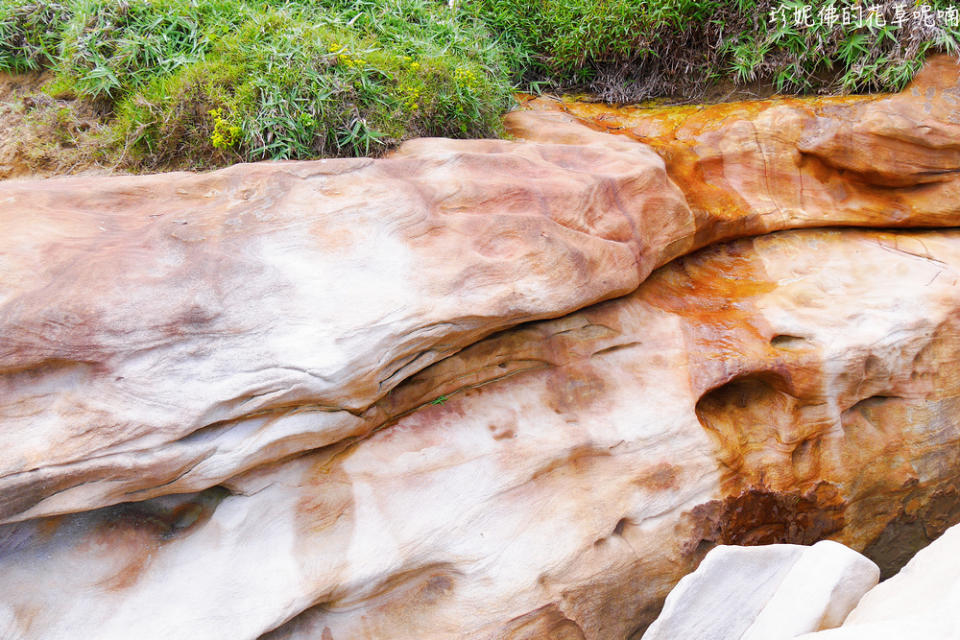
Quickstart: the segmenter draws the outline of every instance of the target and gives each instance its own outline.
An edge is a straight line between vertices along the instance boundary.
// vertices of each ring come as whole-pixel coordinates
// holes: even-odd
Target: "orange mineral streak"
[[[909,87],[899,94],[887,95],[774,99],[700,106],[616,106],[535,98],[521,102],[522,110],[508,115],[507,127],[516,137],[544,140],[534,123],[558,111],[596,130],[627,137],[651,146],[664,160],[669,177],[683,190],[697,226],[693,248],[721,240],[759,234],[782,228],[829,226],[937,227],[956,224],[960,163],[960,93],[956,61],[947,55],[931,59]]]

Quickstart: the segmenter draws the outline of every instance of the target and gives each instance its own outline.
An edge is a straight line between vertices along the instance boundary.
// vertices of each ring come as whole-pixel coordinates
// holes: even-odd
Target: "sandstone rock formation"
[[[526,321],[556,316],[633,290],[656,266],[715,240],[782,229],[825,225],[950,226],[960,219],[960,185],[954,105],[960,95],[955,70],[939,58],[905,95],[816,107],[768,106],[690,118],[657,145],[667,164],[648,147],[588,129],[564,114],[527,112],[512,115],[513,130],[534,142],[418,140],[408,144],[391,159],[247,165],[209,174],[13,182],[0,186],[0,299],[1,445],[9,452],[0,470],[0,522],[75,511],[168,493],[200,490],[263,463],[371,431],[357,416],[412,373],[495,331]],[[873,174],[840,152],[845,144],[877,159]],[[833,158],[831,167],[811,160],[816,153]]]
[[[0,445],[0,617],[3,638],[407,639],[639,638],[674,584],[716,544],[811,543],[829,537],[868,554],[887,574],[960,517],[957,476],[960,436],[960,231],[807,230],[747,238],[678,257],[715,241],[781,229],[828,225],[957,226],[960,219],[956,124],[957,73],[939,61],[904,95],[817,108],[733,109],[718,126],[651,146],[584,127],[568,114],[541,111],[512,116],[511,125],[527,142],[417,140],[387,160],[247,165],[209,174],[0,183]],[[845,145],[856,144],[878,161],[864,164]],[[776,162],[766,144],[795,150]]]
[[[272,638],[455,638],[629,637],[650,623],[669,589],[715,543],[812,542],[827,535],[861,550],[908,516],[921,526],[937,527],[937,497],[954,491],[960,435],[956,409],[960,386],[954,365],[960,351],[960,232],[905,233],[810,231],[766,236],[712,248],[658,270],[635,294],[556,319],[528,325],[487,338],[411,377],[370,410],[391,416],[438,394],[448,399],[403,417],[364,440],[339,444],[233,478],[220,489],[6,526],[0,566],[0,593],[14,637],[254,638],[273,629]]]
[[[388,161],[352,160],[244,165],[208,174],[13,182],[0,185],[0,449],[0,521],[77,511],[149,496],[204,489],[255,465],[369,432],[359,414],[410,374],[495,331],[525,321],[559,315],[632,290],[662,260],[641,227],[654,222],[662,244],[687,233],[689,213],[681,193],[666,180],[661,159],[643,146],[595,134],[605,145],[518,144],[499,141],[417,141]]]
[[[674,640],[680,638],[703,640],[788,640],[805,632],[838,627],[867,591],[876,585],[879,578],[879,568],[867,558],[838,543],[824,540],[809,547],[777,544],[753,547],[719,546],[710,551],[695,572],[684,577],[667,597],[663,611],[643,636],[643,640]]]

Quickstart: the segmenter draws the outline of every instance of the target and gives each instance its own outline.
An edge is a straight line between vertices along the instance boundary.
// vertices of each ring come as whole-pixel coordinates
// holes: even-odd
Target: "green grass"
[[[714,73],[732,72],[738,78],[756,78],[771,81],[779,92],[807,92],[817,90],[838,90],[846,92],[893,91],[902,89],[918,70],[928,51],[958,52],[960,30],[943,19],[930,28],[910,19],[898,25],[893,23],[895,5],[900,4],[912,13],[915,3],[885,2],[884,26],[875,21],[861,26],[838,23],[831,26],[818,17],[825,11],[835,11],[839,17],[846,8],[853,16],[858,5],[851,0],[812,0],[806,3],[790,0],[782,3],[790,13],[806,4],[812,6],[813,27],[800,27],[789,21],[779,21],[762,29],[745,29],[726,38],[718,51],[720,59],[727,61],[728,66],[717,69]],[[957,8],[952,0],[923,0],[932,11]],[[740,4],[756,4],[758,9],[770,10],[770,2],[744,2]],[[864,7],[882,3],[862,3]]]
[[[893,19],[895,2],[867,2],[858,0],[497,0],[480,0],[465,3],[471,16],[485,22],[515,53],[513,76],[523,84],[560,88],[580,87],[613,101],[638,100],[672,94],[696,96],[711,81],[727,79],[740,83],[763,81],[785,92],[898,90],[904,86],[918,69],[928,50],[957,52],[960,30],[941,21],[930,29],[908,21],[902,25],[874,28],[868,25],[829,25],[819,18],[821,11],[833,8],[842,16],[842,10],[878,4],[886,6],[886,17]],[[793,24],[793,10],[809,5],[815,26],[800,29]],[[955,0],[923,0],[934,11],[955,8]],[[771,22],[769,11],[782,6],[787,9],[790,20]],[[907,3],[912,12],[915,0]]]
[[[52,78],[45,90],[53,97],[81,100],[100,112],[124,161],[133,167],[218,166],[241,160],[375,155],[412,136],[494,137],[513,90],[588,91],[615,102],[670,95],[698,96],[712,81],[764,82],[783,92],[896,90],[907,84],[929,51],[957,51],[960,31],[949,27],[825,25],[802,29],[788,22],[772,24],[767,13],[782,3],[789,11],[805,4],[797,1],[747,0],[458,0],[454,9],[441,0],[0,0],[0,71],[48,71]],[[815,16],[823,9],[854,7],[854,0],[807,0]],[[926,0],[933,10],[950,8],[951,0]]]
[[[510,84],[489,53],[470,46],[465,33],[443,46],[417,33],[376,32],[340,14],[286,7],[267,9],[207,39],[202,56],[193,55],[170,72],[155,74],[152,81],[123,92],[117,106],[120,128],[135,146],[162,163],[175,156],[191,156],[197,164],[205,156],[219,158],[233,153],[242,159],[285,158],[374,154],[406,138],[424,135],[474,137],[498,134],[499,117],[509,102]]]

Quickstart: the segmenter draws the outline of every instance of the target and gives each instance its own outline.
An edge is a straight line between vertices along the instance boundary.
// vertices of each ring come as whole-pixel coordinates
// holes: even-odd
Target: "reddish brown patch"
[[[604,380],[590,365],[580,364],[576,367],[572,364],[552,371],[546,384],[547,394],[546,404],[558,413],[564,413],[581,410],[597,403],[605,394],[606,390]]]
[[[44,542],[50,540],[57,532],[64,523],[64,516],[52,516],[54,517],[43,518],[36,521],[36,532],[39,539],[38,542]]]
[[[554,458],[536,470],[532,475],[531,480],[543,477],[555,472],[562,473],[578,474],[585,473],[599,459],[609,459],[612,455],[609,448],[599,448],[588,445],[582,445],[573,448],[564,455]]]
[[[119,569],[100,583],[105,590],[119,591],[130,588],[138,581],[148,567],[157,550],[163,545],[188,533],[198,524],[209,519],[222,499],[229,493],[221,487],[214,487],[183,499],[176,496],[170,496],[140,503],[129,503],[103,509],[101,513],[102,520],[92,531],[85,543],[91,553],[104,549],[109,549],[110,559],[119,562]]]
[[[338,443],[315,453],[319,460],[307,470],[303,483],[308,489],[300,492],[301,497],[296,509],[298,523],[302,523],[308,534],[302,538],[308,541],[325,530],[338,525],[352,526],[354,503],[352,483],[342,467],[343,458],[350,455],[354,448],[348,444]]]
[[[515,430],[514,426],[500,426],[493,424],[489,424],[488,429],[495,440],[500,440],[513,438],[515,435]]]
[[[121,553],[126,554],[126,561],[117,572],[101,582],[98,586],[108,591],[123,591],[135,585],[149,564],[153,555],[159,546],[154,539],[140,531],[124,529],[112,535],[105,541],[119,558]]]
[[[814,490],[802,495],[798,492],[790,493],[773,492],[760,488],[747,489],[738,495],[700,505],[691,512],[694,520],[703,520],[710,525],[701,531],[705,534],[689,550],[702,547],[703,543],[711,543],[749,546],[782,543],[810,545],[841,529],[844,524],[844,511],[846,506],[835,487],[823,482]]]
[[[883,579],[895,574],[920,550],[938,538],[947,529],[960,521],[960,479],[954,478],[936,488],[917,487],[901,498],[895,517],[889,521],[880,534],[869,543],[862,552],[879,565]]]
[[[645,471],[635,482],[645,488],[657,491],[665,491],[677,488],[678,486],[677,468],[666,462],[662,462]]]

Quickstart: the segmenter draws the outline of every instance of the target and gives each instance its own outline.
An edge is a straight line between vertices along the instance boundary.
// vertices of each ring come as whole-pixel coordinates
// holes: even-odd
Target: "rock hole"
[[[869,355],[864,363],[864,367],[865,377],[869,378],[882,377],[884,370],[883,362],[876,355]]]
[[[628,343],[615,345],[601,349],[593,353],[592,357],[600,356],[623,350],[641,346],[640,341],[633,341]]]
[[[795,447],[791,454],[791,460],[795,477],[807,480],[817,478],[820,472],[821,441],[819,437],[805,439]]]
[[[854,412],[866,410],[868,411],[875,408],[879,405],[890,400],[899,400],[903,398],[895,395],[888,395],[878,394],[876,395],[870,396],[859,401],[849,408],[847,411],[852,411]]]
[[[808,339],[804,337],[786,334],[780,334],[773,337],[770,341],[772,347],[786,350],[800,348]]]
[[[622,536],[625,527],[629,524],[629,520],[626,518],[621,518],[616,524],[613,530],[613,535]]]
[[[731,469],[740,469],[745,462],[744,457],[759,444],[778,436],[777,432],[789,429],[794,420],[794,409],[796,401],[789,393],[789,385],[783,377],[771,372],[757,372],[736,378],[703,394],[696,404],[695,411],[702,426],[717,439],[718,449],[717,454],[719,462]]]

